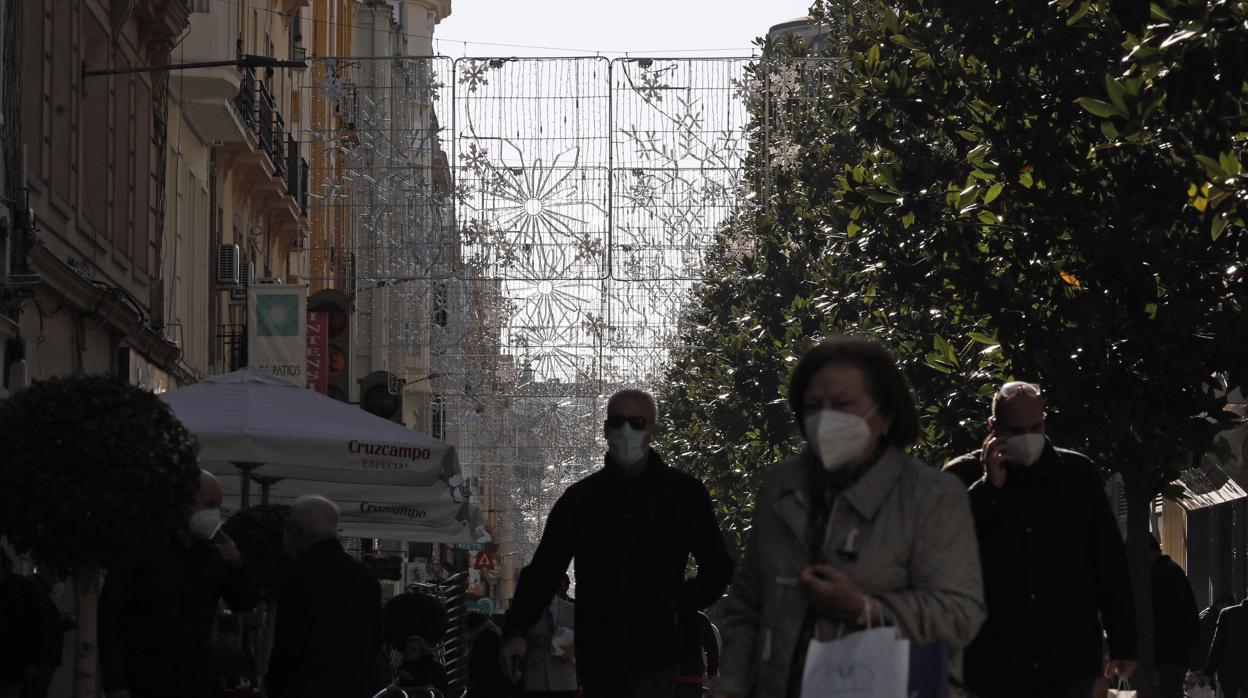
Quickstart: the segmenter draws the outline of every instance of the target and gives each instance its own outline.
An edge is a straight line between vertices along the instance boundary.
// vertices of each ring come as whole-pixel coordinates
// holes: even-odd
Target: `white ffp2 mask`
[[[1005,443],[1008,461],[1020,466],[1030,466],[1036,463],[1042,454],[1047,442],[1044,434],[1028,433],[1009,437]]]
[[[607,439],[610,457],[628,474],[634,474],[640,471],[644,466],[644,457],[646,453],[644,445],[645,431],[635,429],[626,424],[617,428],[607,429]]]
[[[220,508],[211,508],[197,511],[192,514],[188,521],[188,527],[192,537],[203,540],[211,540],[222,526]]]
[[[871,435],[870,427],[864,417],[845,412],[832,410],[821,410],[806,417],[804,424],[806,437],[823,466],[829,472],[839,470],[852,463],[862,455],[870,445]],[[866,416],[873,414],[875,407]]]

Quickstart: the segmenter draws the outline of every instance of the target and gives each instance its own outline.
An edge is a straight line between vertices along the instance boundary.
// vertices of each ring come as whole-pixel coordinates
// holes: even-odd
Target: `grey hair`
[[[292,508],[287,520],[287,525],[292,535],[306,545],[337,537],[339,518],[339,508],[329,499],[320,495],[305,495],[298,498]]]
[[[644,402],[647,406],[650,413],[650,417],[653,422],[657,422],[658,418],[657,404],[653,396],[649,393],[639,389],[627,388],[615,392],[609,399],[607,403],[607,412],[609,413],[612,406],[622,401],[633,401]]]

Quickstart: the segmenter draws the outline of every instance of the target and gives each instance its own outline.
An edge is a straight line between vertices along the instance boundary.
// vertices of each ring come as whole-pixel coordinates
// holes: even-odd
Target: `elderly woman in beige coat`
[[[798,698],[807,647],[812,639],[827,641],[870,624],[895,624],[904,636],[919,642],[944,641],[950,650],[952,674],[958,674],[961,649],[970,643],[986,615],[977,545],[966,490],[957,479],[907,455],[902,449],[918,439],[918,416],[909,387],[887,350],[870,340],[843,337],[825,341],[806,352],[791,375],[789,401],[809,446],[807,453],[771,466],[758,496],[747,547],[723,607],[721,675],[711,685],[714,698]]]

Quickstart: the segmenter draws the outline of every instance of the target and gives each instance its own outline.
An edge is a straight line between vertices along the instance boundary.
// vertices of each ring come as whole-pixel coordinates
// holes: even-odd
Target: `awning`
[[[1225,472],[1213,458],[1205,457],[1199,467],[1188,469],[1182,472],[1174,484],[1181,486],[1184,491],[1174,499],[1186,510],[1191,511],[1230,502],[1247,497],[1248,493]]]

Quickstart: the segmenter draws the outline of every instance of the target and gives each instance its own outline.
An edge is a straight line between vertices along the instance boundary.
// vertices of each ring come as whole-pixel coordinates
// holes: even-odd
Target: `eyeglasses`
[[[626,424],[636,430],[643,430],[650,421],[647,417],[641,416],[637,416],[629,417],[617,415],[607,416],[604,422],[606,428],[612,429],[621,427]]]
[[[1037,384],[1020,381],[1014,381],[1003,384],[998,391],[999,398],[1009,399],[1021,393],[1024,393],[1032,397],[1040,397],[1042,393],[1041,387]]]

